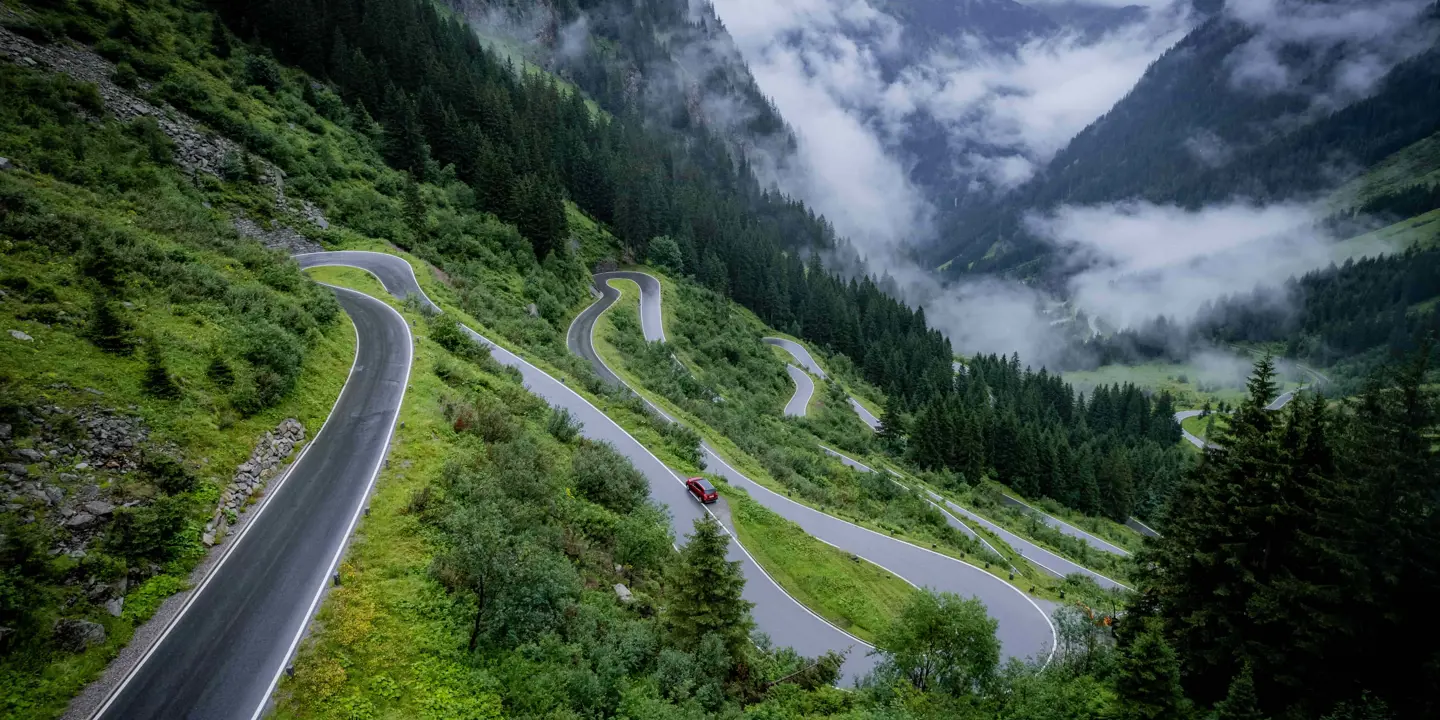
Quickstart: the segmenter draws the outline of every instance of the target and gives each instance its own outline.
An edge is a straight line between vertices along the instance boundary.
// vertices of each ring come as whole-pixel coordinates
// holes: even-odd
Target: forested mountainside
[[[595,116],[581,95],[535,74],[518,75],[512,66],[484,48],[471,30],[428,4],[411,0],[347,0],[338,3],[262,2],[220,7],[220,13],[240,37],[257,36],[282,58],[334,83],[350,107],[335,108],[368,124],[373,111],[388,162],[422,180],[450,172],[474,188],[476,206],[516,225],[543,259],[566,235],[563,197],[615,231],[629,258],[645,258],[655,237],[670,237],[678,248],[680,268],[750,308],[769,324],[832,346],[850,356],[868,379],[903,402],[912,403],[948,387],[951,351],[948,341],[926,326],[923,315],[882,294],[870,280],[844,280],[813,264],[807,273],[805,253],[836,243],[832,228],[799,203],[762,188],[720,138],[699,126],[680,134],[646,122],[635,107],[621,107],[613,120]],[[169,83],[169,100],[204,117],[225,120],[202,97]],[[465,255],[461,238],[420,238],[437,252]]]
[[[908,427],[909,453],[924,467],[949,469],[971,479],[986,475],[1009,486],[1025,497],[1048,497],[1081,512],[1108,516],[1121,522],[1132,515],[1158,519],[1187,464],[1188,455],[1177,446],[1181,430],[1174,420],[1174,400],[1164,392],[1154,397],[1133,385],[1097,387],[1087,396],[1078,394],[1057,375],[1021,368],[1017,357],[978,356],[967,362],[966,372],[957,376],[957,392],[947,397],[937,397],[922,407]]]
[[[1315,107],[1337,58],[1293,47],[1294,86],[1285,92],[1259,93],[1232,85],[1227,79],[1230,59],[1255,31],[1221,13],[1206,21],[1158,60],[1123,100],[1069,143],[1035,178],[993,203],[977,205],[952,218],[924,258],[936,266],[949,262],[948,274],[1005,270],[1032,277],[1045,275],[1049,247],[1025,228],[1024,214],[1065,203],[1088,204],[1137,199],[1191,208],[1229,200],[1271,201],[1313,197],[1393,153],[1440,130],[1440,118],[1428,109],[1440,105],[1440,52],[1433,48],[1395,66],[1366,98],[1340,108]],[[1420,24],[1440,25],[1440,6],[1432,5]]]

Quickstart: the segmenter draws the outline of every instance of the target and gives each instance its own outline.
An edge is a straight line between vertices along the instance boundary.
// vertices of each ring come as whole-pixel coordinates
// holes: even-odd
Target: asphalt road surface
[[[694,521],[710,512],[686,491],[681,478],[606,415],[560,381],[538,369],[523,358],[499,346],[468,327],[460,325],[476,342],[488,348],[499,363],[519,369],[525,387],[553,407],[566,408],[581,426],[581,435],[594,440],[607,442],[628,459],[649,481],[652,497],[669,508],[672,527],[678,542],[693,530]],[[736,542],[730,543],[728,558],[739,563],[746,579],[744,598],[755,604],[752,614],[759,630],[767,634],[775,645],[790,647],[811,658],[830,650],[848,653],[841,672],[846,685],[873,669],[875,661],[870,646],[828,623],[789,597]],[[379,253],[330,253],[299,257],[303,267],[346,265],[371,271],[395,297],[421,296],[423,303],[438,310],[423,294],[408,263],[401,258]],[[573,322],[567,337],[573,350],[578,342],[591,351],[597,370],[613,376],[594,355],[589,341],[596,317],[620,296],[619,292],[599,281],[600,299]],[[723,508],[714,514],[725,523],[728,519],[728,512]]]
[[[1077,573],[1091,577],[1102,587],[1127,587],[1120,583],[1073,562],[1005,529],[1000,526],[928,489],[921,488],[931,503],[945,514],[951,525],[978,539],[997,555],[1001,555],[997,550],[952,514],[959,514],[989,530],[1038,567],[1058,577]],[[837,451],[822,445],[822,450],[840,459],[843,464],[864,472],[874,472],[871,468]],[[905,480],[901,474],[887,468],[892,476]],[[908,485],[897,481],[902,487],[909,489]]]
[[[756,483],[728,463],[706,443],[701,444],[708,470],[724,477],[732,484],[746,489],[752,497],[772,511],[790,520],[818,539],[881,566],[912,584],[979,598],[999,624],[997,634],[1005,656],[1047,658],[1056,645],[1055,632],[1046,612],[1020,590],[976,567],[940,554],[852,524],[795,502]],[[805,349],[790,341],[767,337],[766,341],[791,351],[798,361],[815,371],[820,370]],[[578,326],[584,322],[592,326],[599,313],[590,314],[586,311],[572,327],[568,337],[588,343],[593,331]],[[592,349],[588,352],[571,347],[580,354],[603,366]],[[607,307],[614,300],[603,297],[594,305]],[[798,354],[790,346],[799,347]]]
[[[1120,556],[1130,556],[1129,552],[1113,544],[1069,524],[1015,498],[1005,495],[1005,501],[1021,508],[1062,533],[1080,540],[1095,549]]]
[[[823,380],[829,378],[803,345],[783,338],[765,337],[764,342],[784,349],[806,370]],[[850,397],[848,401],[859,417],[871,430],[879,430],[880,420],[871,413],[854,398]],[[790,412],[790,408],[805,390],[795,372],[791,371],[791,377],[796,380],[797,389],[795,396],[787,406],[786,415],[798,414]],[[809,393],[813,394],[813,382]],[[805,401],[808,405],[808,394]]]
[[[796,386],[796,390],[784,408],[784,414],[788,416],[802,417],[806,415],[808,406],[814,392],[814,382],[808,374],[797,366],[786,364],[787,372]]]
[[[119,720],[155,719],[247,720],[260,714],[313,613],[383,462],[408,380],[412,357],[412,340],[405,320],[385,303],[353,291],[336,288],[336,296],[355,324],[358,340],[357,355],[349,377],[329,417],[281,482],[267,493],[254,518],[240,535],[231,539],[225,555],[190,598],[186,606],[97,713],[96,717]]]

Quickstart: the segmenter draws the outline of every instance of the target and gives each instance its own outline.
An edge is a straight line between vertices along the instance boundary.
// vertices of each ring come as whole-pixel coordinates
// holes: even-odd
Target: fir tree
[[[1251,665],[1247,662],[1231,682],[1226,698],[1215,707],[1215,720],[1266,720],[1266,716],[1258,708]]]
[[[131,335],[132,325],[122,314],[118,306],[101,292],[96,291],[92,297],[92,307],[86,330],[86,337],[99,348],[108,352],[119,354],[128,354],[133,350],[135,342]]]
[[[1180,669],[1175,652],[1165,640],[1159,622],[1151,618],[1138,618],[1130,622],[1142,623],[1135,635],[1122,644],[1116,688],[1121,700],[1117,715],[1122,720],[1178,720],[1188,716],[1188,705],[1180,685]]]
[[[174,399],[180,395],[180,388],[170,373],[165,363],[162,350],[159,341],[152,337],[146,342],[145,351],[147,366],[142,386],[147,394],[164,399]]]
[[[724,637],[733,657],[740,657],[753,623],[749,615],[752,604],[742,598],[744,578],[740,570],[740,563],[727,560],[728,536],[717,521],[708,515],[695,521],[693,532],[678,556],[668,592],[665,614],[666,624],[672,635],[685,648],[695,648],[706,635],[714,633]]]

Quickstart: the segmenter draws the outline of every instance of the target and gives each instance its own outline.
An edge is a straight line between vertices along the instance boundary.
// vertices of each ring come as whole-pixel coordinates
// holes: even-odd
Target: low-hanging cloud
[[[1303,0],[1245,0],[1227,3],[1224,11],[1231,19],[1252,30],[1254,35],[1227,58],[1233,86],[1262,94],[1303,93],[1310,97],[1316,111],[1331,110],[1369,96],[1387,72],[1397,64],[1433,46],[1440,28],[1428,15],[1433,12],[1434,0],[1330,0],[1322,3]]]
[[[1052,243],[1075,268],[1068,287],[1072,306],[1115,327],[1131,326],[1162,315],[1182,323],[1192,320],[1203,301],[1280,283],[1292,276],[1324,265],[1333,259],[1334,241],[1317,224],[1317,207],[1306,203],[1285,203],[1262,206],[1240,202],[1192,210],[1140,201],[1091,206],[1064,206],[1050,213],[1031,215],[1025,220],[1030,231]]]

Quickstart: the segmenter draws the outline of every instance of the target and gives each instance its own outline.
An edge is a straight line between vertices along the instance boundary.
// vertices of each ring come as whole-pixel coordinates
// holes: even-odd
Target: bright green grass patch
[[[1435,210],[1413,217],[1344,241],[1336,245],[1334,254],[1338,258],[1369,256],[1402,252],[1411,247],[1429,248],[1440,242],[1440,210]]]
[[[794,598],[836,626],[872,644],[916,591],[910,584],[880,567],[816,540],[798,526],[767,510],[742,491],[727,486],[725,494],[740,541],[761,566]]]
[[[1204,417],[1190,417],[1182,421],[1182,428],[1203,440],[1209,440],[1229,425],[1229,416],[1217,413],[1213,413]],[[1210,428],[1213,420],[1213,429],[1210,433],[1206,428]]]
[[[1157,391],[1169,391],[1175,398],[1177,407],[1199,406],[1209,402],[1237,403],[1246,397],[1244,373],[1215,373],[1194,364],[1147,363],[1135,365],[1107,365],[1094,370],[1067,372],[1063,374],[1065,381],[1075,386],[1078,390],[1087,391],[1097,386],[1130,383]],[[1300,388],[1301,382],[1292,378],[1280,383],[1280,392]]]
[[[1021,569],[1021,573],[1012,578],[1008,569],[995,564],[985,568],[985,561],[930,537],[916,537],[875,519],[851,514],[842,508],[816,506],[805,498],[797,496],[771,476],[756,459],[741,450],[728,438],[663,396],[648,389],[627,369],[623,357],[608,338],[616,331],[608,310],[596,320],[595,347],[598,355],[619,378],[638,393],[670,415],[694,430],[732,466],[760,485],[815,509],[859,526],[921,547],[930,549],[981,568],[1027,592],[1033,588],[1035,597],[1059,599],[1059,582],[1020,559],[1020,555],[1000,540],[991,536],[987,539],[1010,558],[1012,563]],[[638,295],[626,298],[624,285],[634,286],[633,282],[616,285],[623,295],[610,309],[625,308],[633,312],[638,311]],[[641,435],[647,429],[631,419],[627,421],[616,416],[615,420],[643,442]],[[792,588],[777,577],[782,586],[798,598],[804,591]],[[673,456],[657,451],[656,455],[670,464]],[[762,562],[768,573],[772,569]],[[817,540],[811,542],[824,545]]]

